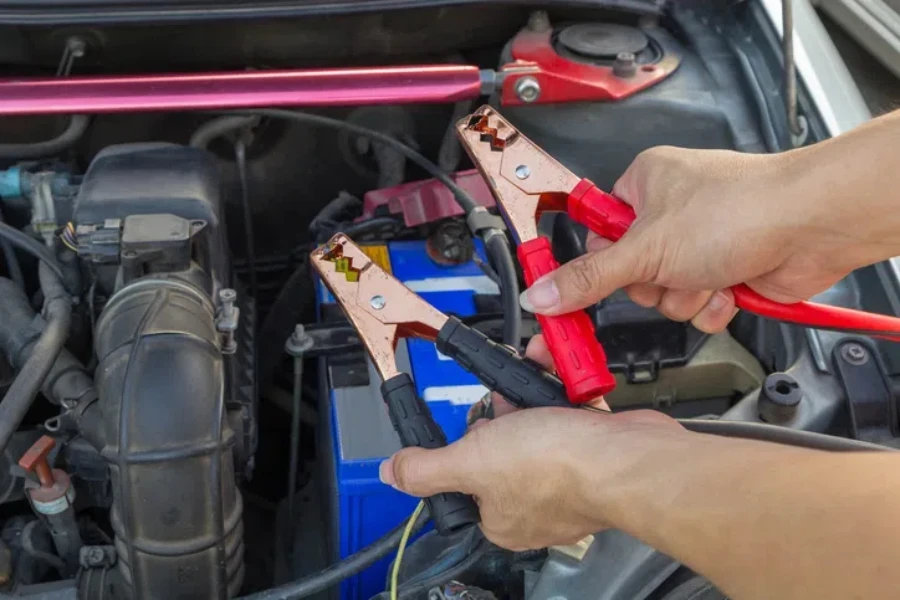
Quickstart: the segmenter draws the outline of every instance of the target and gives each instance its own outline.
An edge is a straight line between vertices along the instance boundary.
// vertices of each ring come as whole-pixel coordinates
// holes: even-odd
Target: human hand
[[[797,302],[826,289],[855,268],[892,256],[890,249],[873,248],[872,229],[861,221],[874,219],[841,197],[837,203],[830,198],[827,177],[815,172],[813,156],[807,150],[770,156],[731,152],[658,147],[640,154],[616,184],[612,193],[633,206],[638,217],[629,231],[615,244],[592,235],[588,240],[588,254],[567,264],[534,285],[523,296],[523,304],[537,312],[553,315],[573,311],[597,302],[622,287],[638,305],[658,308],[665,316],[678,321],[691,320],[698,329],[712,333],[724,329],[736,312],[731,286],[743,282],[761,294],[778,302]],[[828,157],[816,157],[817,162],[828,164]]]
[[[600,506],[603,486],[621,480],[648,449],[667,437],[684,431],[672,419],[654,411],[638,411],[614,415],[583,410],[552,408],[517,410],[499,397],[494,397],[495,419],[478,421],[462,439],[446,447],[432,450],[408,447],[381,464],[381,480],[413,496],[425,497],[444,492],[458,491],[473,495],[478,503],[482,520],[481,527],[487,539],[505,548],[519,550],[574,543],[589,534],[609,526],[608,515]],[[552,366],[550,355],[540,336],[535,336],[525,354],[548,368]],[[597,405],[606,407],[601,398]]]

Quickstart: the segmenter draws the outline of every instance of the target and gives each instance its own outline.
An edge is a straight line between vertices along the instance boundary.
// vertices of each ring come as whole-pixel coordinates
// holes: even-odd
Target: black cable
[[[778,136],[768,105],[765,94],[753,67],[745,52],[735,43],[729,40],[728,45],[737,58],[742,73],[749,86],[752,97],[757,108],[765,144],[769,153],[777,153],[783,149]]]
[[[466,213],[475,209],[478,205],[467,192],[460,187],[434,163],[418,152],[405,144],[390,136],[371,129],[340,120],[314,114],[280,109],[250,109],[226,113],[236,115],[259,116],[282,119],[347,131],[375,140],[388,146],[401,154],[447,186],[453,194],[456,200]]]
[[[475,253],[472,260],[476,265],[484,274],[486,276],[499,287],[501,285],[499,276],[490,264],[484,261]]]
[[[381,538],[354,554],[308,577],[267,590],[243,597],[243,600],[294,600],[310,596],[339,583],[345,579],[361,572],[396,549],[403,534],[407,522],[404,522]],[[413,528],[413,534],[421,529],[430,518],[427,509],[422,511]]]
[[[487,234],[485,243],[487,253],[500,281],[500,286],[501,301],[505,317],[503,328],[503,343],[519,351],[521,344],[522,322],[521,309],[519,302],[519,287],[515,263],[505,234],[497,229]]]
[[[252,127],[259,121],[258,117],[236,116],[224,116],[207,121],[196,130],[195,130],[190,139],[189,144],[192,147],[206,149],[213,140],[217,138],[233,132],[239,132],[247,128]]]
[[[22,549],[26,554],[35,559],[40,560],[48,564],[57,570],[59,574],[64,576],[67,571],[65,563],[62,559],[55,555],[35,548],[33,541],[31,536],[35,528],[41,521],[33,520],[26,524],[22,530],[20,537]]]
[[[572,220],[566,213],[557,213],[553,221],[552,230],[552,236],[554,248],[558,249],[564,260],[571,260],[585,254],[586,250],[585,244],[581,237]]]
[[[14,246],[30,254],[45,264],[61,281],[66,281],[62,271],[55,257],[48,248],[33,238],[5,223],[0,222],[0,238],[4,239]]]
[[[297,472],[299,468],[300,442],[300,413],[302,404],[303,358],[302,354],[293,357],[294,386],[292,392],[292,406],[291,415],[290,458],[289,462],[287,507],[288,511],[287,520],[291,533],[294,529],[295,517],[295,502],[297,483]],[[292,574],[296,565],[296,561],[291,560]],[[289,540],[292,536],[286,536]]]
[[[8,274],[10,279],[23,289],[25,288],[24,277],[19,262],[15,254],[14,248],[10,242],[4,238],[0,240],[0,250],[3,254]],[[3,218],[2,211],[0,211],[0,223],[5,223]]]
[[[762,423],[706,419],[678,419],[679,423],[688,430],[698,433],[737,438],[763,441],[785,445],[821,450],[842,452],[849,451],[896,451],[896,449],[856,440]]]
[[[32,348],[26,361],[16,376],[0,404],[0,454],[5,450],[13,434],[15,433],[63,348],[68,335],[71,318],[71,303],[59,277],[42,263],[39,267],[39,276],[45,299],[44,310],[46,325]]]
[[[369,219],[355,223],[340,226],[340,231],[346,235],[351,239],[356,239],[362,236],[380,232],[389,228],[394,232],[400,229],[401,223],[396,219],[392,217],[374,217]]]
[[[0,144],[0,159],[33,159],[58,154],[74,145],[85,133],[90,123],[90,118],[85,115],[73,115],[70,120],[65,130],[55,138],[39,142],[14,144]]]
[[[242,140],[238,140],[235,144],[235,155],[241,190],[241,198],[244,220],[245,240],[248,266],[249,286],[250,297],[257,300],[258,285],[256,263],[253,218],[249,197],[249,186],[246,157],[246,146]]]
[[[401,585],[398,590],[398,598],[401,600],[414,597],[427,592],[431,589],[435,587],[457,578],[476,565],[491,547],[491,544],[482,536],[480,542],[467,557],[452,567],[429,578]]]
[[[854,451],[867,451],[888,452],[897,451],[897,449],[858,440],[757,422],[699,418],[697,419],[676,419],[684,428],[692,432],[727,437],[761,441],[804,448],[837,452]],[[611,414],[611,411],[582,404],[580,408],[599,413]]]
[[[441,552],[437,561],[431,564],[421,571],[412,575],[401,581],[400,588],[410,586],[424,580],[441,575],[448,570],[454,568],[479,546],[483,541],[483,535],[479,529],[473,527],[468,530],[463,538],[449,548]],[[407,548],[408,553],[411,548]]]

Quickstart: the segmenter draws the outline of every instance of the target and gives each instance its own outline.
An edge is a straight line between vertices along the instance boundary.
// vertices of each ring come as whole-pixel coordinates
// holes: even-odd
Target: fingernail
[[[527,290],[520,293],[519,302],[521,309],[528,312],[532,313],[536,312],[530,301],[527,294]]]
[[[708,308],[713,311],[720,311],[727,305],[729,301],[727,296],[721,291],[716,291],[713,295],[708,302]]]
[[[395,484],[392,466],[392,459],[385,459],[380,465],[379,470],[379,478],[382,483],[395,487]]]
[[[537,282],[527,290],[520,296],[520,303],[522,307],[530,312],[544,312],[553,308],[558,305],[560,301],[560,297],[558,289],[554,281],[550,279],[542,279]]]

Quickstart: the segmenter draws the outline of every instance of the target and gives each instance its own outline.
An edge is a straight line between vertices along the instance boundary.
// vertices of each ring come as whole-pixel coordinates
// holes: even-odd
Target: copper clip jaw
[[[412,336],[433,340],[448,318],[374,263],[365,253],[344,234],[338,233],[325,244],[312,252],[311,263],[355,328],[384,381],[398,374],[395,358],[395,348],[399,338]]]
[[[564,211],[567,197],[579,182],[579,178],[523,135],[490,106],[485,105],[456,124],[457,134],[463,146],[491,189],[517,244],[537,237],[537,219],[542,211]]]

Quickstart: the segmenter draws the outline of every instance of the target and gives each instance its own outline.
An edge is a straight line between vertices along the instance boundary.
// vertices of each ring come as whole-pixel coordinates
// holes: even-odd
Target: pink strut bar
[[[286,106],[320,106],[431,103],[448,103],[480,96],[482,84],[479,68],[467,65],[418,65],[416,66],[265,71],[94,77],[0,79],[0,115],[75,114],[110,113],[173,110],[228,109]]]

